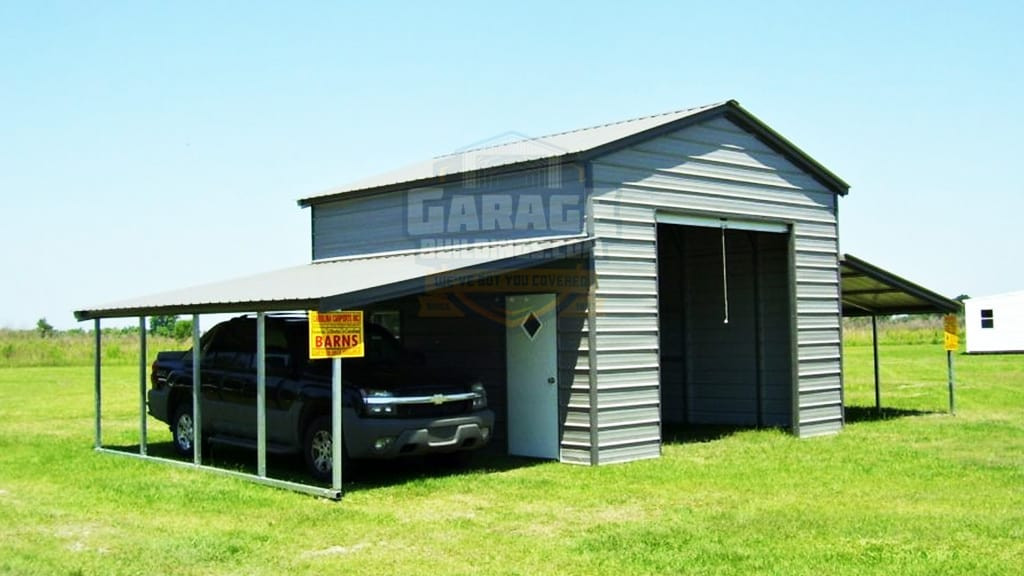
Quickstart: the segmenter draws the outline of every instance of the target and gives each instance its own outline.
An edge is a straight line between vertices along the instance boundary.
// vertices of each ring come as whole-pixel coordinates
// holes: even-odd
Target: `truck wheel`
[[[312,477],[318,481],[327,482],[332,481],[333,469],[333,454],[332,421],[330,416],[321,416],[314,419],[307,428],[304,437],[303,449],[306,465]],[[348,461],[347,452],[342,445],[342,474],[348,476],[347,465]]]
[[[173,443],[176,453],[183,457],[192,458],[194,451],[195,436],[194,431],[193,407],[191,402],[182,402],[175,410],[171,425],[171,430],[173,439]]]

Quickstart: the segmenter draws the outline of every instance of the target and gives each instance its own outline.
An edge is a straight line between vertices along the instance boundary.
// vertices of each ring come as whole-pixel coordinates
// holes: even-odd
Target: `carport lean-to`
[[[847,282],[839,251],[838,201],[849,185],[732,100],[716,104],[460,152],[300,200],[299,205],[310,208],[313,263],[286,270],[78,311],[79,320],[96,319],[99,347],[99,318],[175,314],[328,310],[387,302],[408,317],[408,336],[486,373],[500,415],[509,427],[519,426],[522,398],[557,403],[536,426],[545,427],[543,451],[523,450],[567,463],[598,465],[661,456],[663,426],[676,422],[782,426],[799,437],[837,433],[843,426],[841,316],[857,295]],[[550,350],[536,356],[499,353],[522,334],[504,332],[505,323],[532,336],[541,329]],[[517,317],[512,307],[546,293],[551,315]],[[549,372],[512,370],[521,357],[550,359]],[[140,363],[142,453],[145,457],[145,360]],[[101,448],[101,371],[97,360],[97,448]],[[337,498],[339,483],[330,488],[286,486]],[[260,447],[257,480],[284,485],[265,478],[265,447]],[[545,395],[520,394],[520,386],[545,386]],[[540,281],[520,283],[512,271],[528,271]],[[509,428],[509,448],[522,439]]]
[[[880,366],[877,319],[879,315],[955,314],[961,311],[961,304],[849,254],[844,254],[839,262],[842,281],[843,317],[870,317],[872,326],[873,371],[876,413],[881,414],[882,410]],[[955,388],[952,359],[952,355],[947,352],[950,413],[955,412]]]
[[[341,466],[334,466],[331,488],[275,479],[267,476],[265,313],[295,310],[330,310],[346,307],[357,307],[376,300],[417,293],[423,289],[431,276],[455,273],[487,275],[534,265],[540,260],[563,257],[586,247],[585,238],[558,239],[487,245],[436,251],[428,255],[410,254],[373,258],[350,258],[308,264],[244,278],[111,303],[98,308],[76,311],[78,320],[93,320],[95,327],[95,450],[109,453],[134,456],[177,464],[182,461],[155,457],[148,454],[146,403],[147,371],[146,316],[162,314],[193,314],[192,348],[199,351],[199,317],[201,313],[256,312],[257,338],[257,470],[255,475],[203,465],[202,442],[195,442],[192,466],[314,495],[337,499],[342,495]],[[140,344],[139,385],[139,450],[137,454],[104,447],[102,430],[102,343],[101,318],[137,317],[139,321]],[[202,437],[200,355],[194,353],[192,367],[194,375],[192,405],[196,439]],[[335,438],[340,438],[341,398],[341,360],[335,359],[332,381],[332,426]],[[341,440],[333,442],[334,462],[340,462]]]

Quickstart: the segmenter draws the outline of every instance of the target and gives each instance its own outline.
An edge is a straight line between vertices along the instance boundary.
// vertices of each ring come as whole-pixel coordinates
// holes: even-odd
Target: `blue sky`
[[[310,214],[296,205],[296,199],[512,131],[535,136],[730,99],[734,99],[852,185],[840,206],[841,249],[951,297],[963,293],[975,296],[1024,289],[1024,270],[1013,255],[1021,243],[1024,189],[1020,175],[1024,92],[1024,4],[1017,2],[766,2],[378,2],[353,5],[340,2],[0,2],[0,266],[0,327],[31,328],[42,317],[60,329],[78,326],[71,311],[106,302],[308,262]]]

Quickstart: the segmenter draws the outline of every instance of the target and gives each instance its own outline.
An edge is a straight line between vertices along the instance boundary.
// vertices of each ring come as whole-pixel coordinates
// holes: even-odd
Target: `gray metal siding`
[[[475,243],[580,234],[583,226],[584,197],[581,170],[575,165],[565,165],[466,180],[457,180],[448,184],[341,199],[312,206],[313,260],[387,252],[455,246]]]
[[[796,399],[767,395],[764,400],[782,415],[797,409],[793,429],[802,436],[833,432],[842,428],[841,367],[838,339],[840,318],[836,194],[752,135],[725,118],[720,117],[591,161],[594,262],[597,288],[595,326],[599,342],[631,326],[639,330],[638,337],[625,341],[613,351],[597,350],[596,384],[599,400],[600,462],[658,456],[660,449],[659,435],[652,435],[651,419],[659,417],[659,400],[657,277],[648,271],[656,268],[657,242],[656,214],[660,210],[674,213],[778,222],[792,226],[792,287],[795,340],[782,345],[795,348],[795,363],[788,371],[796,380]],[[615,412],[640,410],[643,416],[625,424]],[[615,405],[604,408],[606,398],[615,393]]]
[[[617,223],[614,234],[601,234],[611,213],[595,214],[594,273],[597,279],[595,298],[596,338],[597,343],[595,381],[598,400],[597,431],[600,452],[599,463],[651,458],[660,456],[660,416],[657,293],[656,225],[651,217],[646,223],[638,220],[635,213]]]
[[[558,350],[559,364],[560,416],[563,422],[561,434],[560,461],[569,463],[591,464],[591,411],[589,378],[588,329],[586,318],[560,309],[558,324],[559,335]]]

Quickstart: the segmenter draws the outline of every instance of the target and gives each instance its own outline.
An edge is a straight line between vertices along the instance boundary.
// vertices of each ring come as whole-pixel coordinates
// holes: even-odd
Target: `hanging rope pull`
[[[723,297],[724,309],[724,317],[723,324],[729,324],[729,305],[728,292],[727,269],[726,233],[727,223],[725,219],[721,219],[721,238],[722,260]]]

